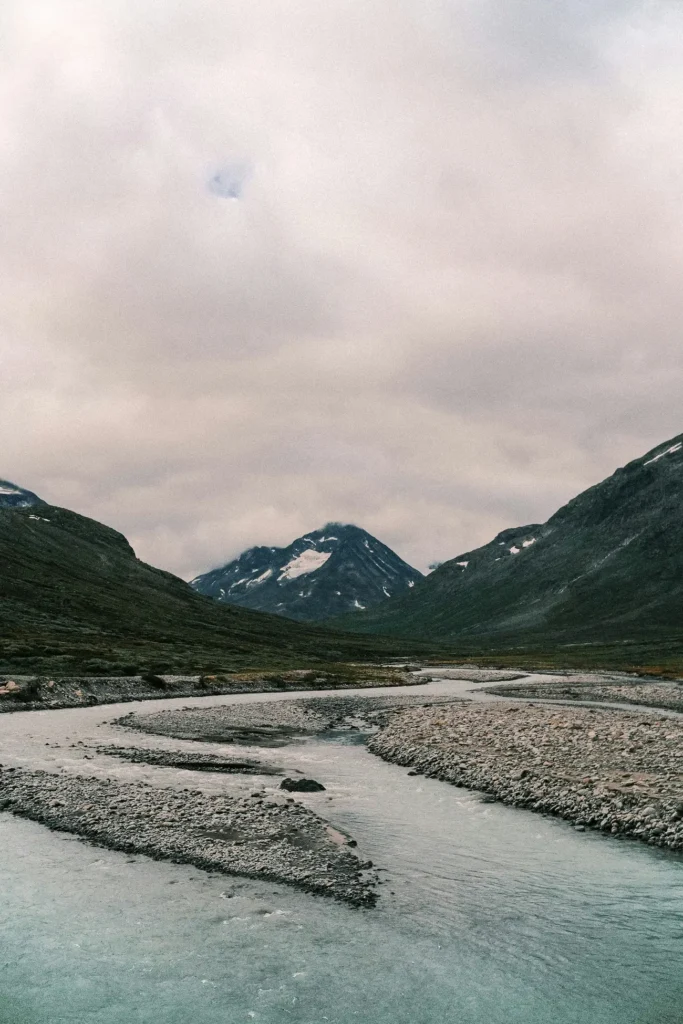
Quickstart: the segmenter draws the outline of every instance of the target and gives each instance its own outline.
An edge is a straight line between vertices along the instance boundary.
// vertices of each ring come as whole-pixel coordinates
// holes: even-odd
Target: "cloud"
[[[124,530],[142,557],[189,577],[255,543],[282,543],[331,519],[358,522],[422,568],[471,548],[505,526],[544,519],[567,498],[679,430],[682,238],[680,186],[683,156],[678,100],[683,83],[683,13],[675,3],[628,0],[512,0],[504,5],[470,0],[374,0],[360,7],[349,0],[203,0],[172,5],[8,0],[0,16],[0,213],[2,217],[0,376],[1,475]]]

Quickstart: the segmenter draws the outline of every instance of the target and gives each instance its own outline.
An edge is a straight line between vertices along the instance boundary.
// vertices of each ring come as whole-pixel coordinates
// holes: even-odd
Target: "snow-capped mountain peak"
[[[195,578],[190,583],[197,591],[218,600],[270,612],[305,621],[317,621],[350,611],[364,609],[396,595],[415,584],[422,576],[379,540],[356,526],[329,522],[324,528],[304,535],[285,548],[253,547],[232,562]]]

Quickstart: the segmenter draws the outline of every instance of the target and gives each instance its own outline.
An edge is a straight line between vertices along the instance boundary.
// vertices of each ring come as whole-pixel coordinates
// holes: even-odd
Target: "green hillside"
[[[340,635],[275,616],[221,604],[196,593],[184,581],[138,560],[124,536],[109,528],[74,512],[42,504],[24,508],[0,508],[0,672],[126,673],[144,670],[163,672],[220,672],[240,668],[297,665],[356,659],[376,659],[423,647],[417,643],[398,644],[373,638]]]
[[[535,652],[536,660],[548,651],[564,650],[566,663],[594,664],[601,650],[609,652],[601,660],[611,664],[683,663],[683,438],[683,434],[641,457],[569,502],[545,523],[506,530],[488,544],[446,562],[404,596],[386,602],[376,608],[336,620],[337,627],[360,632],[429,638],[466,652]]]

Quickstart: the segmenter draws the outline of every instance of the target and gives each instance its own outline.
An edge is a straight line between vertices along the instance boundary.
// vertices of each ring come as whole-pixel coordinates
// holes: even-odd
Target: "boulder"
[[[305,778],[299,779],[286,778],[280,783],[280,788],[289,792],[313,792],[324,791],[326,787],[314,780]]]

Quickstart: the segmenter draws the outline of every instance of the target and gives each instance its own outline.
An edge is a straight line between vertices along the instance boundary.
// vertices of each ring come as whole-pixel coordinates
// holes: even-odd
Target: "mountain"
[[[287,547],[253,547],[231,562],[191,580],[191,586],[200,593],[222,602],[273,613],[300,621],[311,622],[374,606],[396,595],[407,591],[423,578],[421,573],[410,566],[379,540],[357,526],[328,523],[325,527],[302,536]]]
[[[410,592],[374,609],[336,621],[340,629],[457,641],[460,648],[495,650],[519,645],[538,650],[557,645],[668,643],[680,651],[683,647],[683,434],[645,454],[572,500],[544,523],[505,530],[485,546],[463,553],[441,565]]]
[[[0,672],[47,671],[53,673],[134,674],[138,669],[159,672],[219,672],[237,668],[373,659],[415,649],[416,644],[404,645],[337,633],[289,621],[283,618],[215,602],[195,592],[186,582],[138,560],[125,537],[111,528],[70,511],[43,503],[34,507],[0,508]]]
[[[5,508],[22,508],[45,504],[37,495],[32,492],[19,487],[7,480],[0,479],[0,509]]]

